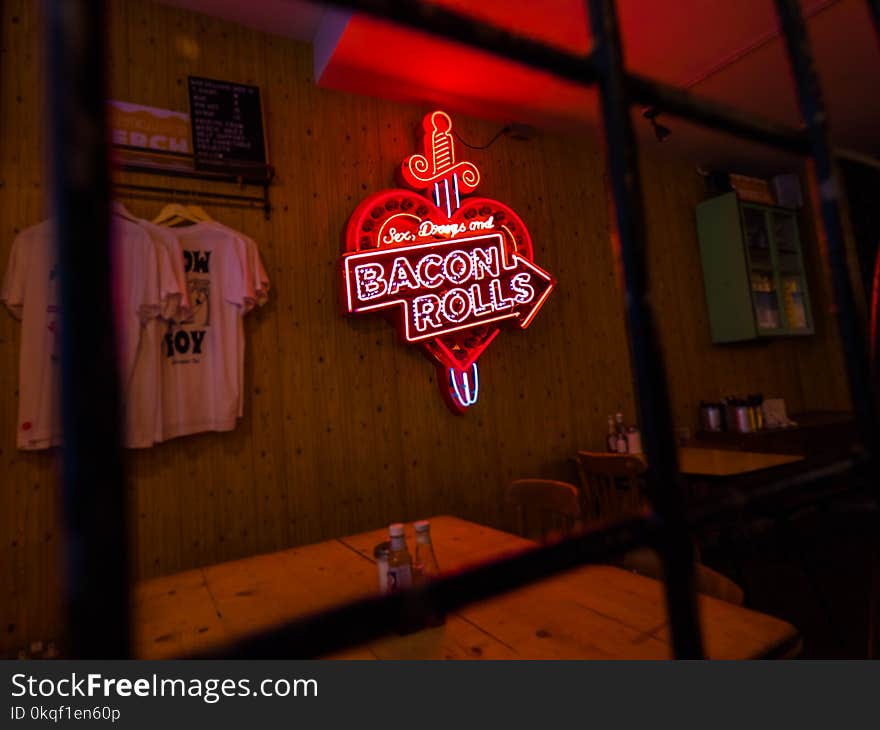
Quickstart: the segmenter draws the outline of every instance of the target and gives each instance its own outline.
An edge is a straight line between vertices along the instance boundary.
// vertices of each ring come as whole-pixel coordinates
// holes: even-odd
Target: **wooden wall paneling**
[[[575,403],[577,418],[577,449],[605,450],[606,415],[620,407],[633,414],[633,403],[629,384],[631,376],[627,347],[620,335],[623,331],[623,301],[615,274],[607,204],[603,181],[604,164],[596,136],[584,152],[571,158],[561,143],[545,150],[545,155],[560,162],[559,179],[576,180],[575,203],[580,205],[571,243],[579,253],[573,262],[558,261],[564,271],[573,268],[570,287],[560,290],[561,298],[569,312],[564,351],[568,351],[579,336],[583,344],[579,348],[582,355],[564,366],[576,368],[568,381],[570,402]]]
[[[319,486],[318,513],[321,523],[341,531],[357,518],[353,513],[358,496],[377,488],[386,490],[377,505],[400,488],[398,460],[386,462],[391,468],[375,486],[365,483],[361,478],[376,479],[376,472],[364,474],[358,468],[363,462],[367,448],[376,448],[370,436],[359,432],[351,415],[360,416],[358,423],[367,417],[369,407],[351,392],[352,383],[370,388],[358,371],[360,363],[352,357],[351,332],[340,329],[337,269],[341,231],[350,213],[348,197],[353,175],[373,177],[377,170],[377,150],[380,134],[373,102],[333,93],[317,108],[308,142],[317,152],[306,191],[311,206],[305,215],[313,214],[321,223],[308,258],[310,307],[320,326],[306,357],[314,373],[316,409],[314,424],[319,441],[315,454],[317,479]],[[375,420],[395,424],[398,407],[393,337],[388,327],[375,332],[375,345],[365,362],[373,369],[373,376],[385,386],[375,405]],[[338,120],[343,120],[350,140],[343,154],[339,154]],[[389,434],[397,430],[392,424]],[[348,325],[361,325],[349,320]]]
[[[244,231],[253,227],[263,262],[271,282],[270,296],[267,304],[249,314],[245,319],[246,340],[250,355],[246,354],[246,373],[243,397],[246,418],[250,416],[253,457],[252,473],[248,488],[252,494],[257,515],[257,551],[262,552],[278,548],[290,543],[290,507],[284,456],[288,448],[283,440],[283,398],[279,397],[288,384],[276,378],[278,345],[283,340],[281,327],[289,323],[280,316],[277,281],[281,269],[278,257],[278,244],[286,245],[278,234],[277,219],[266,222],[260,210],[239,211],[236,227]],[[258,38],[243,46],[240,51],[245,61],[245,83],[261,85],[268,140],[285,137],[279,128],[283,118],[278,112],[283,110],[283,105],[277,108],[272,103],[274,89],[269,69],[275,50],[274,38],[261,45]],[[272,162],[274,146],[270,144],[267,158]],[[269,489],[272,484],[280,485],[278,489]],[[248,45],[253,51],[246,54]]]
[[[255,480],[265,485],[276,483],[281,487],[275,490],[261,489],[256,491],[260,498],[257,508],[265,530],[271,530],[271,538],[262,537],[260,545],[282,546],[290,543],[289,526],[290,513],[288,484],[284,456],[282,400],[277,397],[276,390],[283,384],[276,382],[277,356],[273,352],[282,338],[280,310],[277,294],[273,291],[267,304],[249,321],[248,340],[259,357],[246,359],[254,369],[252,392],[244,394],[246,411],[250,403],[254,420]],[[258,39],[252,45],[261,52],[253,57],[253,84],[259,79],[258,70],[262,68],[262,86],[265,90],[264,107],[268,128],[273,131],[280,127],[285,117],[283,105],[274,106],[270,65],[275,53],[275,39],[269,37],[262,45]],[[278,244],[286,245],[277,235],[276,221],[265,221],[260,212],[252,211],[249,216],[257,218],[263,233],[259,243],[264,264],[271,280],[275,280],[280,267],[278,261]],[[275,151],[271,140],[286,136],[280,130],[268,136],[268,155],[271,163]]]
[[[560,283],[557,295],[564,308],[565,334],[562,351],[581,353],[574,361],[584,368],[583,375],[569,380],[570,398],[579,417],[577,449],[600,450],[605,449],[606,416],[621,410],[630,417],[634,416],[630,366],[623,314],[623,298],[616,273],[606,190],[603,183],[605,163],[597,134],[584,134],[575,139],[548,136],[543,138],[543,159],[552,160],[552,179],[563,181],[573,199],[575,225],[567,228],[564,235],[559,236],[553,253]],[[567,245],[574,245],[576,255],[565,252]],[[563,368],[567,373],[573,359],[569,356]]]
[[[1,631],[0,648],[5,650],[23,647],[31,637],[47,637],[58,625],[58,607],[55,599],[59,585],[57,570],[59,531],[53,456],[46,453],[16,452],[15,445],[17,429],[19,346],[22,325],[4,311],[0,316],[0,346],[3,350],[1,382],[6,394],[2,401],[6,405],[0,450],[3,477],[0,481],[0,510],[4,515],[2,540],[3,558],[0,562],[2,581]],[[42,20],[39,3],[4,3],[2,34],[3,57],[0,61],[0,111],[4,133],[0,149],[2,192],[0,199],[3,239],[0,243],[4,271],[13,239],[18,233],[44,217],[47,206],[44,197],[44,163],[40,141],[44,132],[45,106],[42,82],[44,62],[37,31]]]
[[[317,244],[318,237],[305,223],[310,219],[309,202],[297,194],[313,187],[312,172],[316,164],[313,147],[309,143],[315,110],[314,95],[306,80],[311,74],[305,67],[301,48],[280,42],[274,46],[269,72],[280,92],[273,100],[273,108],[297,109],[296,115],[273,111],[271,131],[273,158],[278,166],[278,182],[272,190],[276,205],[271,226],[278,240],[275,252],[278,262],[278,273],[272,296],[277,300],[279,339],[274,353],[275,391],[280,397],[283,410],[280,445],[285,455],[288,499],[289,535],[294,544],[306,541],[316,533],[319,522],[316,502],[318,493],[316,452],[320,438],[315,423],[315,387],[313,361],[313,332],[318,326],[312,319],[313,302],[307,286],[310,277],[308,252]],[[263,353],[273,361],[273,352]]]
[[[702,396],[694,391],[694,384],[705,382],[705,376],[700,377],[699,366],[688,354],[694,351],[705,338],[709,328],[695,332],[694,314],[704,311],[705,299],[696,237],[694,233],[693,210],[698,198],[694,194],[692,182],[698,178],[691,166],[672,167],[676,175],[669,174],[665,165],[655,164],[651,173],[661,176],[662,182],[656,188],[662,193],[659,203],[661,209],[662,225],[654,229],[656,239],[648,243],[656,251],[655,267],[668,283],[665,302],[658,302],[659,319],[670,319],[659,326],[665,327],[666,340],[664,349],[671,392],[682,393],[684,397],[673,399],[673,418],[675,427],[695,430],[697,417],[695,403]],[[658,237],[660,230],[667,235]]]
[[[592,326],[591,314],[581,301],[575,311],[569,306],[579,295],[569,299],[555,296],[559,291],[576,290],[578,285],[566,282],[575,279],[579,267],[576,232],[589,208],[575,185],[558,185],[562,179],[577,180],[580,176],[564,177],[554,164],[546,166],[541,161],[547,158],[545,139],[540,139],[537,144],[509,142],[507,147],[514,158],[528,154],[530,158],[528,197],[516,199],[517,209],[522,210],[529,202],[543,210],[537,229],[533,228],[536,261],[557,277],[561,285],[526,333],[515,331],[511,333],[528,354],[517,364],[525,385],[538,395],[540,405],[535,423],[540,427],[532,436],[539,455],[533,473],[550,474],[556,478],[570,480],[573,473],[569,459],[578,448],[574,423],[586,421],[595,429],[596,421],[592,413],[572,404],[582,402],[585,393],[570,390],[567,381],[571,374],[566,368],[590,357],[589,339]],[[510,181],[510,194],[515,196],[524,172],[520,169]],[[540,453],[541,443],[553,446],[548,453]],[[524,144],[531,147],[529,151],[520,150]],[[604,248],[608,243],[600,240],[597,244]],[[585,173],[588,166],[583,164],[580,174]],[[569,343],[577,343],[573,353]]]
[[[214,543],[212,562],[251,553],[256,550],[256,531],[253,492],[253,455],[251,434],[246,432],[241,423],[236,430],[219,436],[225,447],[209,458],[208,453],[216,439],[210,435],[200,436],[192,441],[204,446],[206,451],[198,456],[196,466],[207,464],[207,484],[197,484],[195,494],[204,500],[204,510],[215,515],[214,525],[209,524],[203,547],[208,556],[209,544]],[[198,39],[201,49],[198,68],[204,69],[206,76],[237,81],[241,79],[241,70],[238,64],[236,39],[240,33],[246,33],[245,29],[211,18],[201,19]],[[224,221],[234,218],[224,209]]]

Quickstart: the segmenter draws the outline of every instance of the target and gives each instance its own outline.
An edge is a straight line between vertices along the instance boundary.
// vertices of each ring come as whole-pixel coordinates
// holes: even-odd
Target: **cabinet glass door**
[[[775,276],[772,271],[751,270],[750,275],[752,297],[757,327],[761,330],[778,330],[782,325],[780,314],[779,299],[777,293]]]
[[[771,226],[778,267],[781,272],[802,273],[802,266],[795,217],[793,213],[778,211],[770,212]]]
[[[770,269],[772,265],[772,256],[766,214],[764,209],[750,206],[743,206],[743,220],[750,268],[763,268]]]
[[[795,213],[790,211],[774,210],[769,212],[770,227],[777,275],[777,285],[781,295],[782,309],[782,321],[779,326],[790,332],[812,330],[812,324],[809,313],[809,307]]]

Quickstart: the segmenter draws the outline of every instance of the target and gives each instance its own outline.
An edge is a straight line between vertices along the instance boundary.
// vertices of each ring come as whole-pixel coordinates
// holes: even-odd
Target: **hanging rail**
[[[188,188],[120,182],[114,182],[113,187],[121,195],[153,199],[160,195],[175,198],[180,196],[232,207],[261,208],[267,221],[271,216],[271,205],[269,195],[269,187],[275,176],[275,168],[268,164],[222,161],[198,158],[191,154],[169,150],[157,150],[128,145],[114,144],[111,149],[123,153],[114,157],[114,167],[124,172],[153,175],[169,178],[187,179],[244,186],[259,186],[263,195],[258,196],[226,192],[202,191]],[[170,163],[162,163],[161,158],[166,158]],[[173,163],[177,161],[184,163],[179,166]]]

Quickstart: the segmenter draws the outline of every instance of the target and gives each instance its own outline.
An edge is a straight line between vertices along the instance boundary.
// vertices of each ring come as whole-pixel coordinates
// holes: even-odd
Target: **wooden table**
[[[393,636],[345,651],[333,658],[432,659],[662,659],[671,657],[670,638],[661,583],[609,566],[587,566],[468,607],[447,616],[445,625],[404,636]],[[384,529],[162,577],[138,583],[134,592],[134,640],[136,657],[150,659],[169,658],[204,649],[304,614],[371,594],[377,590],[376,568],[371,556],[374,545],[386,538]],[[699,600],[706,651],[710,658],[762,658],[795,655],[801,646],[797,630],[782,620],[701,595]],[[445,515],[431,519],[435,549],[442,569],[452,569],[476,561],[488,560],[533,544],[519,537]],[[412,530],[408,528],[409,543],[413,544]]]
[[[776,467],[804,461],[805,456],[794,454],[779,454],[692,447],[679,447],[678,452],[679,472],[686,475],[720,478],[744,475]]]

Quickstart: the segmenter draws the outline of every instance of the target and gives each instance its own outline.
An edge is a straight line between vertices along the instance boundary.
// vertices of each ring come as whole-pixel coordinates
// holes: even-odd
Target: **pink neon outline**
[[[550,293],[555,287],[555,280],[551,275],[533,262],[518,254],[513,254],[515,259],[519,259],[524,262],[527,269],[530,268],[539,276],[543,277],[548,283],[548,288],[537,301],[528,317],[520,323],[520,328],[525,329],[529,326],[543,305]]]
[[[416,250],[462,243],[475,240],[495,238],[501,249],[502,265],[506,257],[503,245],[503,237],[501,233],[494,232],[459,238],[453,238],[437,241],[430,241],[401,246],[391,246],[365,251],[359,251],[343,254],[344,270],[346,274],[348,298],[349,302],[349,311],[353,313],[360,310],[354,310],[351,306],[351,287],[348,280],[349,261],[365,257],[374,257],[379,254],[386,254],[390,256],[399,253],[404,253]]]
[[[470,241],[495,238],[493,245],[498,245],[500,250],[502,270],[512,271],[521,266],[545,280],[549,286],[536,302],[527,317],[519,323],[520,329],[526,329],[533,320],[555,285],[554,278],[533,262],[518,253],[511,254],[513,267],[506,262],[507,257],[503,244],[503,236],[499,233],[491,233],[475,236],[402,246],[389,247],[365,252],[355,252],[344,256],[344,269],[349,313],[355,314],[391,308],[401,304],[405,310],[404,319],[404,336],[407,342],[413,343],[441,336],[462,330],[522,316],[522,312],[516,311],[487,319],[474,319],[465,324],[413,336],[409,314],[408,299],[399,297],[379,304],[361,306],[353,309],[349,261],[376,256],[379,252],[389,255],[462,243]]]
[[[500,333],[500,329],[495,327],[493,331],[487,336],[485,340],[471,351],[469,351],[468,358],[464,363],[460,363],[449,348],[439,338],[433,343],[428,343],[426,346],[434,357],[442,362],[435,352],[430,349],[430,344],[439,349],[446,359],[446,363],[454,363],[454,366],[459,369],[465,369],[476,361]]]
[[[467,194],[478,187],[481,177],[479,170],[474,164],[468,161],[456,162],[455,147],[455,140],[452,134],[452,121],[448,114],[439,109],[426,115],[423,119],[423,152],[411,155],[405,159],[401,169],[404,178],[409,185],[418,190],[426,190],[438,181],[449,178],[461,170],[461,190]],[[444,161],[443,169],[438,169],[437,149],[434,143],[434,136],[438,131],[449,141],[449,159]],[[435,118],[442,117],[446,123],[446,130],[439,130]],[[469,174],[474,178],[472,183],[467,182],[466,178]],[[437,199],[437,207],[440,207],[438,190]],[[424,168],[423,173],[417,170]],[[421,177],[424,173],[429,177]]]
[[[475,236],[403,246],[388,247],[384,250],[379,249],[366,252],[358,252],[349,254],[344,257],[344,269],[346,280],[346,290],[349,312],[355,314],[389,308],[402,304],[404,311],[404,337],[409,342],[417,342],[473,327],[520,316],[517,311],[489,319],[476,319],[459,326],[431,331],[425,334],[413,336],[409,314],[408,299],[399,297],[379,304],[362,306],[354,308],[352,304],[352,289],[349,262],[357,259],[373,257],[380,252],[389,255],[445,246],[483,239],[495,239],[491,244],[499,246],[502,263],[504,265],[505,254],[503,244],[503,236],[499,232]]]
[[[381,240],[388,224],[392,221],[399,217],[404,217],[411,218],[420,223],[421,219],[414,214],[406,212],[400,212],[386,219],[382,224],[376,234],[375,238],[380,248],[386,248],[398,245],[397,243],[385,244]]]

